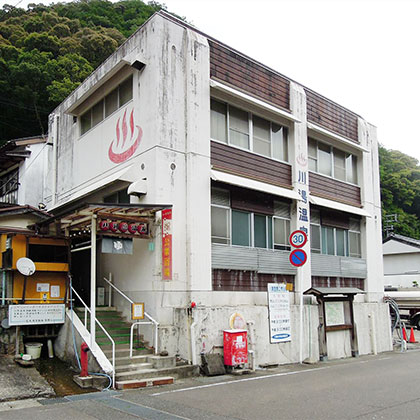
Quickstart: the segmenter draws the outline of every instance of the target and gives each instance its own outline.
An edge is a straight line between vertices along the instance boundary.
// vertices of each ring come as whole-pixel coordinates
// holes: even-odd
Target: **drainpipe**
[[[303,290],[300,291],[300,297],[299,295],[300,301],[299,305],[300,313],[299,334],[299,361],[301,365],[303,362]],[[298,270],[300,269],[299,267]]]
[[[250,367],[252,371],[255,371],[255,367],[256,363],[255,358],[255,349],[254,342],[255,344],[254,328],[255,322],[252,320],[248,321],[247,320],[248,329],[249,327],[250,336],[248,342],[248,352],[251,356],[251,361],[252,359],[251,365]],[[252,344],[252,348],[250,350],[250,343]]]
[[[377,355],[377,348],[376,331],[375,318],[374,314],[369,314],[368,317],[369,317],[370,325],[370,331],[372,347],[372,351],[374,355]]]
[[[196,340],[195,329],[198,323],[198,321],[194,319],[191,314],[191,320],[192,318],[193,322],[190,326],[190,336],[191,356],[191,361],[192,365],[197,365],[197,358],[195,346]]]
[[[59,128],[59,116],[57,115],[53,115],[54,120],[53,123],[53,154],[52,177],[53,175],[52,184],[52,206],[56,205],[57,193],[57,156]]]
[[[2,270],[2,292],[1,303],[3,307],[5,305],[6,291],[6,271],[4,270]]]

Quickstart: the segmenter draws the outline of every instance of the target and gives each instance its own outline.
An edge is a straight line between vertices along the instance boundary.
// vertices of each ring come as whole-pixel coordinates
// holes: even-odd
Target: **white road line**
[[[228,385],[242,382],[246,382],[250,381],[267,379],[271,378],[298,374],[327,369],[334,367],[341,366],[348,366],[348,364],[344,363],[342,364],[332,365],[316,368],[302,370],[268,375],[249,378],[240,379],[229,381],[191,387],[151,394],[151,396],[157,396],[174,393],[190,391],[224,385]],[[368,363],[374,361],[379,361],[391,359],[391,357],[382,357],[377,359],[376,359],[353,362],[353,364]]]
[[[278,377],[310,372],[322,370],[330,368],[330,366],[324,366],[326,367],[315,368],[296,371],[274,374],[249,378],[239,379],[230,381],[214,383],[210,384],[193,387],[179,389],[157,393],[151,394],[151,396],[158,396],[166,394],[176,393],[181,392],[190,391],[207,388],[226,385],[235,384],[242,382],[245,382],[258,380],[269,379],[274,377]]]

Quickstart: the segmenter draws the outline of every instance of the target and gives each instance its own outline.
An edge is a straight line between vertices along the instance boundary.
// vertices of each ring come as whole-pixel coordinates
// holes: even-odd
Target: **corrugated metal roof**
[[[420,240],[419,240],[401,235],[397,234],[392,234],[383,240],[383,243],[389,242],[391,240],[395,240],[402,243],[420,248]]]
[[[326,296],[324,295],[340,295],[361,294],[366,293],[362,290],[358,288],[345,288],[347,287],[339,288],[318,287],[316,288],[311,288],[304,292],[305,295]]]

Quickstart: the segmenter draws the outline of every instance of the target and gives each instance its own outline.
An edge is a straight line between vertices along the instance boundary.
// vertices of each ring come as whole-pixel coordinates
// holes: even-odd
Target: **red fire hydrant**
[[[81,346],[81,370],[80,377],[87,377],[88,375],[88,356],[87,352],[89,351],[89,347],[88,346],[84,341]]]

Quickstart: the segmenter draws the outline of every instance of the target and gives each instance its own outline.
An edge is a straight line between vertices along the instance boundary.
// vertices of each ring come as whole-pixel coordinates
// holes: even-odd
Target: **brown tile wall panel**
[[[292,291],[294,290],[294,275],[267,274],[263,274],[250,271],[234,270],[212,269],[212,282],[214,291],[242,291],[253,292],[262,291],[267,292],[267,283],[287,283],[287,290]]]
[[[361,206],[360,187],[336,180],[316,173],[310,172],[309,175],[309,187],[310,193],[321,197],[348,204],[360,207]]]
[[[307,117],[308,121],[315,123],[338,134],[358,143],[358,116],[352,112],[346,109],[316,93],[308,89],[305,89],[307,100]]]
[[[291,188],[291,165],[280,162],[220,143],[211,141],[211,163],[214,169],[219,169],[234,174],[246,177],[279,186]]]
[[[358,288],[364,291],[364,279],[356,278],[332,277],[328,277],[312,276],[312,287],[329,287],[334,288],[347,287]]]
[[[263,66],[216,42],[209,40],[210,50],[210,77],[227,83],[263,100],[287,110],[290,110],[290,81],[286,78],[271,70]]]

